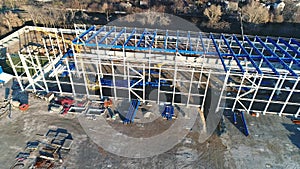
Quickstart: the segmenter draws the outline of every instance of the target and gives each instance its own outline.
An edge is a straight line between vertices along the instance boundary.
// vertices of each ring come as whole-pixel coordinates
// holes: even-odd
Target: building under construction
[[[200,107],[204,112],[209,98],[215,97],[217,100],[214,106],[218,109],[227,109],[233,111],[255,112],[265,114],[292,115],[298,118],[300,110],[299,98],[300,88],[299,80],[300,70],[300,45],[299,40],[282,38],[251,36],[242,36],[185,31],[178,31],[107,26],[75,26],[75,29],[61,29],[26,26],[1,40],[1,48],[7,48],[7,59],[22,90],[33,91],[43,91],[74,95],[72,96],[84,95],[91,99],[99,99],[107,96],[117,99],[137,99],[142,102],[151,101],[190,106]]]

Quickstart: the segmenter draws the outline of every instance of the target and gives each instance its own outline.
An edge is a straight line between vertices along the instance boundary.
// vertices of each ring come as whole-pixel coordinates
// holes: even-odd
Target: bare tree
[[[204,11],[204,15],[208,17],[209,21],[209,23],[213,25],[217,23],[218,23],[221,18],[222,15],[221,6],[211,5],[210,7],[205,9]]]
[[[246,22],[258,24],[263,23],[265,23],[269,21],[269,11],[266,7],[262,6],[259,2],[255,1],[253,1],[244,7],[242,9],[243,16],[243,20]]]
[[[105,12],[106,16],[106,19],[108,23],[110,20],[110,13],[112,9],[112,6],[106,2],[104,3],[103,4],[101,8],[102,11]]]
[[[282,15],[280,10],[275,9],[274,12],[271,13],[270,22],[282,23],[284,20],[284,19],[283,15]]]
[[[295,12],[292,18],[292,21],[296,23],[300,23],[300,5]]]
[[[18,15],[10,11],[6,13],[3,16],[3,13],[1,17],[3,21],[3,25],[7,27],[9,32],[10,31],[11,31],[13,27],[17,27],[22,25],[23,23],[23,22],[18,16]]]

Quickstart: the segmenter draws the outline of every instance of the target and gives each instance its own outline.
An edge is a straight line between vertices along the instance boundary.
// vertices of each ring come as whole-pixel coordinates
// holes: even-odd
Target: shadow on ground
[[[290,135],[288,136],[292,143],[298,147],[300,150],[300,125],[292,124],[287,124],[283,123],[282,125],[289,131],[290,131]]]

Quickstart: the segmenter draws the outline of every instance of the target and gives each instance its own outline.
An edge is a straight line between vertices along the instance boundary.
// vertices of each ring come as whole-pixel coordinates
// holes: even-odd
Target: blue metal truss
[[[105,31],[105,28],[107,27],[101,27],[101,29],[100,29],[95,33],[87,40],[86,39],[85,43],[88,43],[97,36],[100,32]]]
[[[80,37],[77,37],[71,42],[76,43],[77,41],[77,40],[81,39],[86,35],[96,28],[94,25],[92,26],[87,30],[80,35],[78,36]]]
[[[292,38],[290,39],[291,43],[295,44],[299,47],[297,48],[300,48],[300,43],[295,40],[295,39]]]
[[[113,31],[117,28],[113,27],[109,32],[107,32],[105,36],[101,38],[101,40],[97,43],[100,44],[113,32]]]
[[[126,40],[124,44],[122,45],[125,46],[126,46],[136,31],[136,29],[133,29],[131,33],[127,39]]]
[[[179,36],[179,31],[176,31],[176,48],[174,49],[178,50]]]
[[[263,71],[265,67],[270,68],[275,75],[280,75],[278,65],[289,72],[289,74],[295,77],[298,77],[298,73],[293,69],[300,67],[300,50],[299,52],[300,44],[296,39],[291,38],[289,42],[279,37],[278,42],[267,36],[265,43],[260,37],[256,36],[253,43],[247,36],[244,36],[245,42],[247,46],[243,43],[234,35],[230,36],[233,44],[222,34],[216,40],[213,34],[211,34],[207,37],[200,32],[197,34],[192,34],[188,31],[183,38],[183,34],[178,31],[170,37],[171,35],[167,29],[164,34],[157,33],[157,30],[153,31],[149,31],[145,29],[140,34],[136,28],[129,29],[123,28],[118,31],[116,27],[109,27],[105,26],[100,28],[97,31],[94,25],[73,40],[73,44],[80,45],[85,45],[88,47],[93,47],[98,46],[103,49],[121,49],[139,51],[146,51],[150,50],[155,52],[170,53],[175,53],[177,52],[184,55],[192,55],[196,57],[204,55],[218,55],[226,72],[228,71],[230,66],[226,61],[228,56],[232,58],[236,62],[238,69],[234,69],[243,73],[247,70],[241,63],[241,59],[246,59],[251,62],[252,67],[251,71],[255,71],[259,74],[264,74],[269,72]],[[100,33],[105,35],[99,40],[97,45],[94,40]],[[155,40],[157,35],[163,36],[157,45]],[[206,43],[213,43],[214,51],[212,51]],[[258,48],[263,47],[266,51],[268,56]],[[86,41],[84,38],[87,34],[91,35]],[[260,60],[263,64],[258,66],[257,60]],[[249,53],[248,48],[256,53]],[[236,50],[241,50],[239,54],[235,53]],[[192,37],[192,35],[196,35],[198,37]],[[145,40],[146,35],[149,39]],[[193,44],[194,40],[197,44]],[[134,41],[131,40],[135,37]],[[145,45],[141,44],[145,42]]]
[[[155,40],[155,38],[157,34],[156,32],[157,32],[156,30],[153,34],[152,40],[149,46],[149,48],[151,48]]]
[[[257,35],[255,38],[257,40],[258,40],[259,43],[270,53],[271,53],[272,56],[276,58],[273,59],[280,61],[278,62],[294,76],[297,77],[299,76],[282,60],[281,59],[281,58],[270,49]]]
[[[263,73],[256,63],[255,62],[251,57],[249,53],[247,51],[239,41],[235,35],[233,35],[233,38],[241,49],[246,55],[246,57],[252,64],[254,68],[255,66],[255,68],[259,74],[263,74]]]
[[[203,49],[204,52],[206,52],[206,48],[203,41],[203,37],[201,31],[200,34],[199,32],[200,36],[199,38],[200,38]],[[197,48],[197,50],[198,50],[198,49]]]
[[[138,44],[137,42],[137,47],[140,47],[141,42],[145,39],[144,38],[145,34],[148,34],[147,28],[146,30],[145,28],[140,38],[139,39]]]
[[[300,52],[296,49],[283,39],[281,38],[279,38],[279,42],[284,44],[298,56],[300,56]]]
[[[266,63],[269,67],[276,75],[280,75],[280,74],[276,69],[269,61],[257,48],[250,40],[247,36],[244,36],[245,39],[248,43],[253,49],[258,55],[259,53],[259,57],[263,59],[264,63],[265,61]]]
[[[286,51],[273,40],[273,39],[269,37],[268,36],[267,41],[271,43],[278,49],[286,56],[290,59],[292,59],[290,60],[294,62],[292,63],[296,63],[299,67],[300,65],[300,64],[298,60],[297,60]],[[288,60],[286,58],[283,59]]]
[[[210,34],[210,38],[211,38],[214,45],[217,51],[219,58],[220,58],[225,71],[226,73],[228,70],[228,69],[224,60],[223,57],[222,53],[221,53],[219,48],[214,38],[213,34]]]
[[[119,33],[110,44],[110,45],[114,45],[115,43],[126,30],[126,28],[123,28]]]
[[[240,61],[233,50],[230,46],[227,40],[222,33],[221,37],[224,41],[228,49],[232,55],[230,56],[234,56],[233,57],[241,71],[244,73],[245,71],[243,67],[240,62]]]

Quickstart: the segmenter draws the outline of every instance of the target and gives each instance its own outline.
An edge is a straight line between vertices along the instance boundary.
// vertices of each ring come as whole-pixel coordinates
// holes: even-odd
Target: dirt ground
[[[250,135],[247,137],[234,125],[230,122],[231,116],[226,116],[225,120],[227,132],[221,136],[214,134],[207,141],[201,144],[197,142],[201,126],[197,122],[183,141],[170,150],[162,154],[146,158],[128,158],[115,155],[108,152],[94,143],[87,135],[81,126],[77,117],[70,114],[63,116],[53,113],[48,113],[45,101],[35,99],[31,98],[30,102],[31,106],[27,112],[21,112],[17,110],[13,110],[11,118],[4,116],[0,119],[0,152],[2,152],[0,159],[0,168],[4,169],[9,168],[14,164],[16,155],[20,152],[24,150],[27,142],[38,139],[50,129],[61,128],[68,130],[72,135],[74,142],[69,153],[64,157],[64,161],[60,168],[68,168],[72,169],[83,168],[167,168],[206,168],[211,169],[216,168],[220,169],[225,168],[239,168],[243,169],[248,168],[252,169],[263,168],[279,168],[298,169],[300,165],[300,126],[293,125],[288,118],[276,116],[261,116],[257,118],[246,114]],[[118,124],[115,128],[121,128]],[[161,125],[157,125],[157,131]],[[115,123],[109,123],[111,126]],[[200,121],[199,116],[197,121]]]

